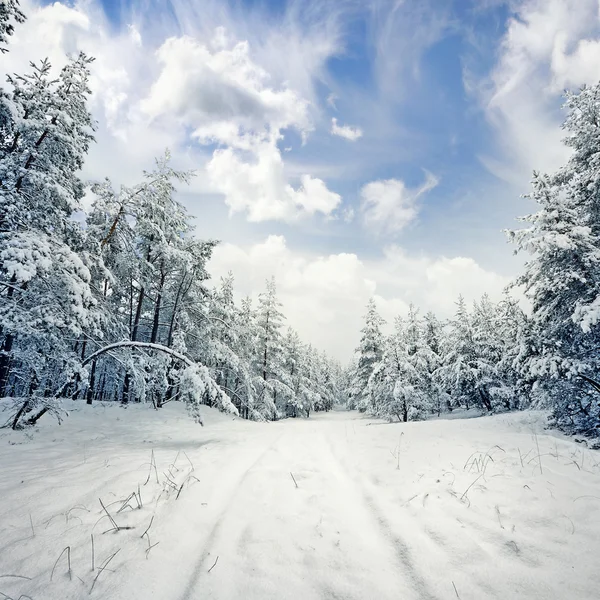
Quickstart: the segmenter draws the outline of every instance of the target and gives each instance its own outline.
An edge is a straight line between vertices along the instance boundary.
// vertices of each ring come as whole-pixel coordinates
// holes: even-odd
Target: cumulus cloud
[[[463,257],[434,257],[411,255],[398,246],[389,246],[379,259],[365,260],[352,253],[343,253],[318,256],[292,249],[288,246],[284,237],[271,235],[262,242],[247,246],[228,243],[218,245],[208,267],[215,280],[232,270],[236,279],[235,288],[240,295],[250,295],[256,298],[266,279],[275,276],[288,325],[300,331],[305,339],[344,362],[350,359],[358,343],[366,302],[374,295],[381,314],[391,327],[395,316],[405,314],[411,301],[423,311],[434,310],[442,319],[454,315],[456,299],[461,292],[469,303],[478,298],[486,291],[492,299],[498,300],[508,282],[507,278],[485,269],[472,259]]]
[[[426,179],[422,185],[413,189],[407,188],[403,181],[396,179],[379,180],[368,183],[361,190],[361,208],[365,225],[373,231],[384,234],[398,233],[417,217],[418,211],[417,200],[423,195],[437,186],[439,182],[435,176],[426,171]]]
[[[208,45],[188,36],[167,39],[157,51],[156,56],[161,68],[160,74],[152,86],[149,95],[141,102],[141,109],[154,118],[176,116],[186,125],[200,128],[201,133],[209,126],[213,128],[212,135],[218,141],[229,143],[234,141],[229,133],[224,140],[219,139],[219,134],[224,126],[231,128],[237,127],[239,131],[254,131],[262,134],[289,127],[295,127],[304,132],[309,131],[308,103],[292,90],[284,87],[277,89],[270,85],[270,75],[251,59],[248,41],[229,41],[223,28],[219,28]]]
[[[288,181],[281,152],[277,144],[282,137],[282,130],[294,127],[305,139],[312,128],[308,110],[309,102],[287,86],[273,87],[270,75],[251,58],[248,41],[232,41],[223,28],[219,28],[208,45],[189,37],[168,39],[156,53],[162,71],[141,105],[143,111],[154,119],[172,119],[173,114],[185,126],[195,128],[191,136],[204,145],[218,144],[206,166],[207,179],[215,192],[222,194],[231,213],[242,212],[253,222],[272,220],[291,221],[318,213],[328,216],[340,205],[341,197],[328,189],[324,181],[303,172],[296,182]]]
[[[355,141],[362,137],[363,133],[361,128],[348,125],[338,125],[337,118],[332,118],[331,134],[337,136],[342,137],[350,141]]]
[[[152,12],[157,18],[150,23],[132,7],[131,21],[119,28],[107,22],[101,5],[92,1],[41,5],[31,0],[22,0],[29,20],[15,30],[9,55],[4,56],[0,73],[25,72],[32,57],[48,56],[59,69],[68,55],[83,50],[96,58],[92,71],[92,113],[99,123],[96,145],[92,146],[83,175],[95,180],[107,176],[121,183],[131,183],[169,146],[177,168],[195,169],[199,176],[193,182],[194,191],[205,194],[220,193],[231,212],[244,212],[252,222],[277,219],[290,221],[319,214],[330,217],[342,199],[309,170],[289,176],[278,145],[286,131],[294,128],[304,141],[312,130],[312,86],[328,56],[337,51],[338,38],[334,18],[300,24],[299,15],[287,14],[279,28],[261,18],[259,12],[245,11],[243,19],[218,2],[203,4],[202,14],[188,14],[185,3],[175,2],[169,12],[157,5]],[[293,65],[294,73],[285,71],[277,56],[282,53]],[[247,31],[244,23],[249,18],[257,27]],[[228,29],[215,25],[226,22]]]
[[[312,216],[318,213],[329,216],[341,202],[341,196],[330,191],[322,180],[304,174],[300,179],[300,183],[295,187],[288,183],[284,171],[284,166],[280,151],[272,141],[266,141],[255,146],[253,151],[254,159],[244,161],[233,148],[221,149],[215,151],[206,168],[212,185],[225,196],[225,201],[231,212],[246,212],[249,220],[255,222],[270,220],[292,221],[305,216]]]

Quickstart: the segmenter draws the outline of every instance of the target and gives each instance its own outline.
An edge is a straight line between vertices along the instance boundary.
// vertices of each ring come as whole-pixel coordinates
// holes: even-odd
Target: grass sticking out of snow
[[[544,415],[531,412],[461,420],[387,424],[353,413],[337,412],[275,423],[250,423],[204,409],[205,428],[192,422],[181,407],[174,403],[157,412],[141,406],[79,406],[60,427],[48,420],[32,434],[2,431],[0,438],[0,597],[63,600],[84,598],[245,599],[285,598],[408,599],[459,598],[463,600],[537,598],[548,600],[597,598],[597,557],[600,552],[600,454],[543,429]]]

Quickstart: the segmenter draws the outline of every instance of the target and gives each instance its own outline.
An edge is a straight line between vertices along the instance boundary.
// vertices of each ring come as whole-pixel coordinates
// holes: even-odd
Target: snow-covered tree
[[[94,299],[90,287],[90,274],[85,254],[81,254],[83,239],[80,227],[71,217],[83,195],[84,187],[78,175],[92,139],[93,122],[87,109],[89,69],[92,59],[80,53],[62,69],[57,79],[52,79],[48,61],[32,66],[32,73],[7,79],[12,89],[0,96],[0,281],[2,302],[0,308],[0,396],[20,389],[25,392],[13,375],[21,382],[30,380],[28,395],[35,393],[50,394],[55,385],[55,370],[75,370],[73,351],[69,339],[95,326]]]
[[[566,144],[574,150],[567,163],[553,175],[535,173],[529,198],[538,204],[540,210],[522,219],[531,224],[528,228],[508,233],[518,249],[532,255],[519,282],[532,302],[533,329],[539,337],[535,342],[536,350],[529,358],[528,371],[536,380],[536,387],[553,400],[555,421],[560,427],[594,436],[600,435],[600,406],[595,388],[599,364],[597,348],[600,340],[598,327],[600,299],[600,174],[598,167],[600,156],[600,85],[584,88],[578,93],[568,93],[566,103],[568,114],[564,127],[568,133]]]
[[[8,43],[8,38],[14,33],[14,25],[17,23],[23,23],[25,20],[25,16],[21,10],[19,0],[0,0],[0,53],[4,53],[9,50],[4,46]]]
[[[368,303],[365,318],[365,324],[361,331],[361,337],[359,346],[356,350],[358,361],[352,387],[353,408],[357,408],[363,412],[369,409],[375,410],[375,399],[372,395],[369,388],[369,380],[382,356],[383,350],[383,336],[381,330],[384,320],[379,316],[374,299],[372,297]]]
[[[261,406],[256,408],[266,417],[276,419],[284,414],[285,407],[291,398],[291,389],[282,381],[283,377],[284,367],[282,331],[284,316],[280,309],[282,305],[277,298],[276,286],[274,278],[266,281],[266,290],[260,294],[256,315],[256,330],[257,338],[255,362],[256,375],[255,380],[255,386],[257,390],[257,402]]]
[[[375,414],[388,418],[397,418],[401,421],[415,420],[424,417],[431,407],[433,398],[430,394],[430,369],[433,361],[430,348],[425,342],[416,308],[411,305],[406,319],[397,318],[395,322],[395,330],[386,340],[381,360],[376,367],[371,377],[369,385],[375,400]]]

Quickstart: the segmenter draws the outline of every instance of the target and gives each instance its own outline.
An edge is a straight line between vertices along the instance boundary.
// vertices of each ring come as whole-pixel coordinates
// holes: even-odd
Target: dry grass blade
[[[60,554],[55,562],[51,572],[50,581],[54,580],[53,579],[54,572],[59,561],[65,552],[67,553],[68,569],[69,578],[71,581],[72,577],[71,570],[70,549],[70,546],[66,546]]]
[[[452,580],[452,583],[455,593],[458,599],[459,598],[460,600],[460,597],[457,590],[455,583]]]
[[[469,491],[475,484],[479,479],[483,477],[483,474],[481,474],[471,483],[463,493],[460,498],[461,502],[466,496],[468,501],[468,499],[467,495]]]
[[[119,548],[118,550],[111,555],[108,559],[106,559],[99,569],[97,574],[93,581],[91,588],[89,593],[91,594],[98,579],[101,573],[106,569],[108,565],[120,550]]]
[[[155,516],[152,516],[149,524],[147,528],[144,532],[140,537],[143,538],[145,534],[146,536],[151,527],[153,523],[154,517]]]
[[[154,453],[153,448],[151,451],[151,458],[148,476],[144,484],[143,483],[144,487],[149,481],[151,476],[152,470],[154,468],[156,480],[157,484],[159,481]]]
[[[219,559],[219,556],[217,556],[214,563],[208,571],[209,574],[215,566],[216,566]]]

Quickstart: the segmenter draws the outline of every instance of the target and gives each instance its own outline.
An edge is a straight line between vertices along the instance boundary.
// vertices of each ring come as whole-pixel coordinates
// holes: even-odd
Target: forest
[[[19,429],[34,425],[46,413],[62,419],[71,402],[150,403],[157,409],[172,401],[185,401],[192,415],[200,421],[200,405],[214,406],[252,420],[276,420],[286,417],[306,417],[339,404],[391,420],[415,420],[459,409],[477,409],[487,413],[532,408],[551,408],[551,424],[567,432],[597,439],[600,435],[600,384],[598,380],[598,322],[600,315],[600,180],[597,167],[600,150],[600,85],[565,94],[565,142],[573,151],[566,165],[553,174],[534,173],[529,199],[537,203],[538,211],[523,218],[524,228],[506,232],[517,251],[528,254],[524,271],[498,304],[486,296],[470,307],[459,297],[454,317],[445,321],[412,305],[407,315],[396,317],[391,334],[385,336],[374,300],[369,303],[355,361],[345,368],[303,340],[286,325],[274,280],[268,280],[256,304],[249,297],[235,303],[234,273],[213,285],[206,266],[218,241],[197,239],[192,220],[176,193],[195,176],[172,168],[168,149],[131,187],[108,181],[85,182],[79,176],[97,128],[89,109],[89,78],[95,59],[82,53],[66,60],[57,77],[48,59],[32,63],[29,72],[11,76],[0,92],[0,398],[11,404],[2,426]],[[0,41],[2,53],[9,51],[11,31],[25,19],[16,0],[0,4]],[[522,309],[512,291],[521,290],[531,303],[530,311]]]

